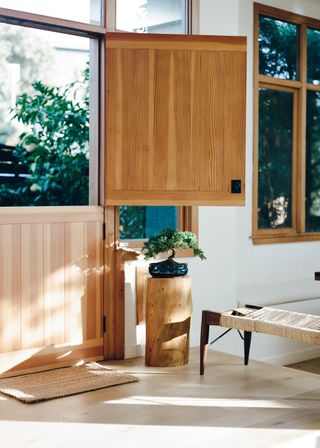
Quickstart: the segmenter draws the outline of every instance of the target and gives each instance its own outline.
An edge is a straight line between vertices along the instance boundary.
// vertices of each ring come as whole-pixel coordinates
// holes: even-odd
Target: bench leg
[[[248,366],[251,341],[252,332],[244,331],[244,364]]]
[[[214,325],[219,326],[221,314],[219,313],[207,310],[203,310],[202,313],[201,329],[200,344],[200,375],[204,375],[205,365],[206,359],[208,346],[209,332],[210,325]]]
[[[204,374],[206,358],[207,356],[208,343],[209,335],[209,325],[207,321],[207,311],[202,311],[201,331],[200,342],[200,375]]]

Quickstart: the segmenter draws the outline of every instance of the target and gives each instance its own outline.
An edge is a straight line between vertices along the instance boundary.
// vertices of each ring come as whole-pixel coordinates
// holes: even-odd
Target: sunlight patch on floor
[[[0,447],[13,448],[19,446],[26,448],[55,448],[59,447],[100,448],[102,443],[119,448],[127,448],[131,446],[142,448],[149,448],[152,440],[152,448],[161,448],[174,446],[180,448],[193,448],[202,444],[207,446],[209,441],[214,441],[214,446],[226,448],[255,448],[259,447],[266,448],[286,447],[285,442],[290,442],[289,448],[317,448],[315,435],[302,430],[268,428],[245,428],[197,426],[140,425],[81,423],[63,422],[38,422],[0,421],[1,442]],[[301,443],[296,445],[296,441]]]
[[[182,406],[207,407],[240,408],[268,408],[291,409],[304,407],[300,400],[267,400],[241,399],[243,398],[235,399],[220,399],[185,397],[174,397],[152,396],[132,396],[113,400],[105,401],[104,404],[139,405],[159,405]]]

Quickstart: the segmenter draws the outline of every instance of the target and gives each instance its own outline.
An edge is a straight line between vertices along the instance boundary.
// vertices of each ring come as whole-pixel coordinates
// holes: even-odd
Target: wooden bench
[[[262,307],[251,305],[246,306],[219,313],[207,310],[202,311],[200,347],[200,374],[204,375],[209,336],[209,329],[211,325],[223,327],[230,329],[214,340],[215,341],[232,329],[245,331],[242,337],[244,341],[244,364],[248,365],[252,332],[268,334],[299,340],[313,344],[320,344],[320,316],[313,315],[288,311],[267,307]]]

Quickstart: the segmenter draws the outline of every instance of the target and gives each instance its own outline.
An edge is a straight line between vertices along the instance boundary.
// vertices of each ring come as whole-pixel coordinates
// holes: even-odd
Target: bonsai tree
[[[142,252],[146,260],[153,258],[157,255],[161,253],[169,253],[169,259],[172,259],[175,255],[175,249],[192,249],[195,256],[197,256],[202,260],[206,259],[203,250],[198,247],[197,238],[195,234],[189,231],[181,231],[177,229],[169,228],[165,228],[159,232],[156,236],[150,237],[148,241],[145,242],[142,248]]]

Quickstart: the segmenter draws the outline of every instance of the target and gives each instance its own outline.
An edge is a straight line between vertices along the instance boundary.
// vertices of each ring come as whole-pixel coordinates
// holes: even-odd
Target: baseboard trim
[[[139,344],[141,345],[135,345],[125,346],[125,359],[135,358],[138,357],[145,356],[145,345],[143,344]]]
[[[320,357],[320,347],[313,347],[306,350],[306,349],[289,353],[286,353],[275,356],[265,358],[257,359],[259,361],[280,365],[286,365],[290,364],[304,361]]]

